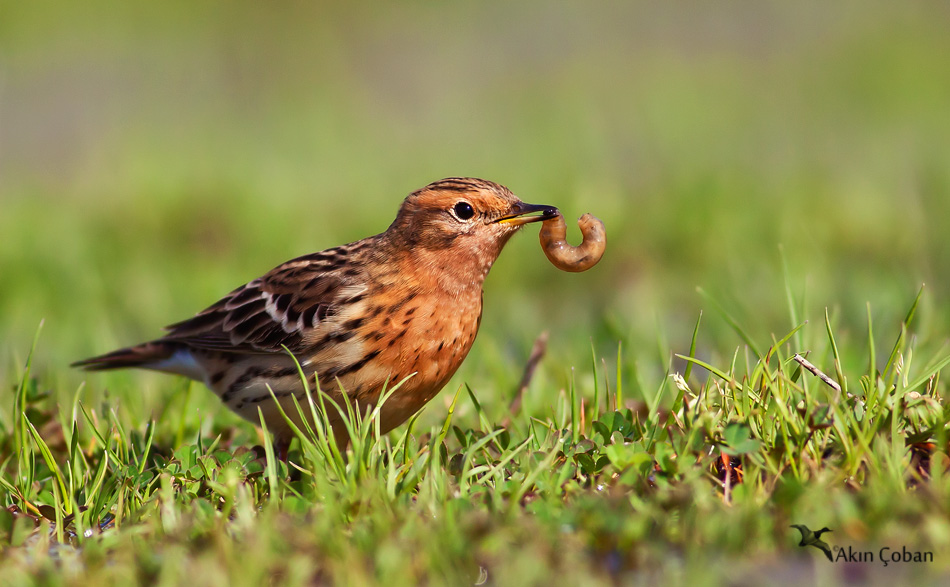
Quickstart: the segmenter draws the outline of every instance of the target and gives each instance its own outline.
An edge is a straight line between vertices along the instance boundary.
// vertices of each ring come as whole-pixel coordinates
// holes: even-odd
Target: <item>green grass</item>
[[[142,12],[104,0],[76,6],[16,4],[0,9],[0,383],[8,389],[0,415],[0,576],[5,584],[161,583],[532,584],[839,582],[938,582],[950,573],[947,383],[950,273],[950,80],[945,8],[924,4],[859,3],[828,8],[775,4],[713,7],[606,3],[596,9],[493,2],[445,7],[416,2],[397,9],[298,5],[276,11],[251,2],[222,5],[167,2]],[[286,259],[384,231],[406,192],[447,175],[475,175],[505,183],[527,202],[558,205],[568,216],[590,211],[605,220],[610,244],[601,265],[582,275],[559,273],[544,260],[532,231],[510,242],[486,283],[484,322],[474,349],[456,376],[412,423],[377,439],[371,415],[354,424],[352,453],[344,460],[318,428],[300,431],[287,464],[276,462],[261,431],[227,411],[207,390],[175,378],[142,372],[86,374],[67,368],[70,361],[148,338]],[[882,546],[934,552],[934,563],[828,563],[816,549],[800,549],[794,524],[831,528],[829,544],[879,554]],[[510,410],[534,341],[547,330],[547,350],[515,410]],[[839,392],[799,365],[797,352],[840,386]]]
[[[514,413],[507,428],[496,424],[469,387],[457,389],[442,424],[425,429],[413,424],[381,439],[374,432],[375,414],[354,415],[349,458],[345,459],[321,426],[300,430],[288,463],[277,462],[268,444],[256,453],[246,449],[256,441],[246,425],[237,433],[222,424],[192,443],[175,442],[175,421],[143,422],[128,430],[111,405],[87,406],[78,392],[64,414],[53,411],[27,366],[17,387],[14,422],[5,423],[3,485],[11,508],[1,514],[5,554],[1,570],[15,583],[62,574],[65,581],[184,581],[199,577],[213,583],[257,584],[263,581],[357,583],[475,582],[483,572],[494,581],[606,582],[636,578],[744,580],[779,569],[803,577],[834,577],[835,569],[809,552],[797,552],[791,523],[833,527],[832,544],[879,552],[881,545],[938,553],[935,564],[896,570],[904,579],[948,570],[938,556],[950,546],[947,522],[938,516],[950,498],[945,448],[950,412],[943,403],[940,370],[950,362],[950,349],[927,353],[912,337],[917,299],[903,321],[890,324],[894,346],[876,351],[887,360],[882,370],[842,372],[832,323],[805,325],[774,341],[757,341],[737,327],[746,342],[726,365],[712,366],[685,349],[689,372],[664,378],[658,388],[635,400],[614,367],[596,356],[584,384],[551,392],[547,408]],[[811,359],[843,384],[838,391],[801,369],[792,357],[797,336],[812,350]],[[323,414],[320,394],[298,410],[306,414]],[[467,423],[457,421],[463,405],[471,408]],[[735,561],[747,566],[735,576]]]

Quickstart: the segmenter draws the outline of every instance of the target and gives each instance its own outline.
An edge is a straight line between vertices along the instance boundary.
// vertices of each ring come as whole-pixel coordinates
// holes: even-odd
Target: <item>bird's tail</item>
[[[162,341],[154,341],[116,350],[109,353],[74,362],[70,365],[90,371],[97,371],[127,368],[139,368],[154,369],[170,360],[178,349],[177,345]]]

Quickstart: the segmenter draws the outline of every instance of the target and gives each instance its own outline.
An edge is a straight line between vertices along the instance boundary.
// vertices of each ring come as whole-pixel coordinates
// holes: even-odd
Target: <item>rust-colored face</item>
[[[460,254],[482,252],[477,256],[490,258],[489,263],[495,259],[508,239],[523,225],[556,217],[557,209],[551,206],[526,204],[501,185],[475,178],[448,178],[433,183],[411,194],[404,202],[390,230],[398,234],[404,242],[427,249],[457,249]]]

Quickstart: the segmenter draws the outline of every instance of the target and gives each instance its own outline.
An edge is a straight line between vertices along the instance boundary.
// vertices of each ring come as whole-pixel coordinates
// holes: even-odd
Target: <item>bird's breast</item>
[[[447,296],[437,291],[394,287],[390,291],[367,297],[361,308],[355,308],[354,312],[364,317],[352,337],[344,374],[334,367],[318,370],[322,382],[338,378],[348,396],[364,404],[375,403],[384,387],[391,388],[402,381],[402,386],[387,399],[383,409],[383,424],[387,429],[398,425],[435,396],[456,371],[471,349],[479,327],[482,307],[481,290],[473,295]]]

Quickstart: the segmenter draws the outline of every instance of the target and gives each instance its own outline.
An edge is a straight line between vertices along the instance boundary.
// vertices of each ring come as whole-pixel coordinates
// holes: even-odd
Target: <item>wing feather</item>
[[[294,352],[305,350],[315,338],[315,331],[325,327],[330,319],[339,314],[339,304],[352,296],[354,288],[359,289],[362,272],[341,272],[340,255],[315,254],[296,259],[279,266],[264,276],[234,290],[228,295],[190,319],[167,326],[168,334],[160,340],[182,343],[193,347],[211,350],[244,353],[283,353],[282,344]]]

